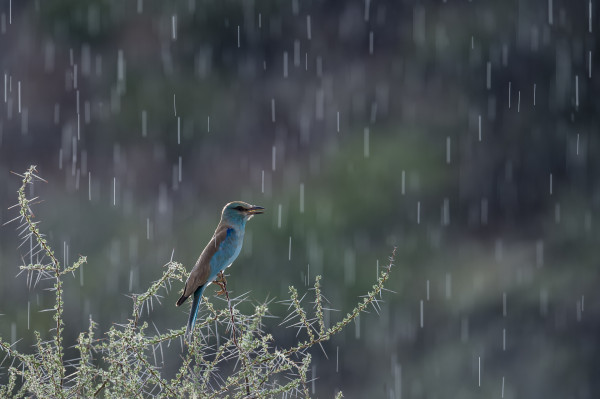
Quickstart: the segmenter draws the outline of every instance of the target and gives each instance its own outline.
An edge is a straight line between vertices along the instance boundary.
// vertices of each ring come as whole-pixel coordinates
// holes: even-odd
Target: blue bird
[[[189,296],[193,294],[193,300],[186,331],[186,336],[191,340],[193,330],[200,302],[205,288],[212,282],[219,278],[217,282],[224,289],[222,272],[233,263],[241,251],[245,230],[246,222],[255,215],[263,213],[264,207],[254,206],[241,201],[234,201],[224,206],[221,219],[212,238],[201,254],[187,279],[183,293],[175,305],[179,306],[184,303]]]

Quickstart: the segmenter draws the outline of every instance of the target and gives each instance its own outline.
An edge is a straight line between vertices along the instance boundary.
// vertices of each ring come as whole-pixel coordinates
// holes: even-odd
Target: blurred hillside
[[[11,174],[34,164],[49,184],[35,184],[31,194],[43,200],[33,211],[61,260],[74,261],[78,254],[88,255],[88,265],[66,285],[66,318],[80,329],[67,332],[72,343],[92,315],[102,330],[129,317],[131,293],[139,292],[162,273],[162,266],[172,257],[190,268],[212,235],[224,203],[237,199],[267,207],[267,213],[250,221],[243,252],[229,271],[229,288],[239,295],[248,291],[253,300],[286,299],[289,284],[305,290],[307,281],[322,273],[324,291],[335,311],[326,316],[336,322],[374,282],[378,265],[384,265],[394,246],[399,247],[391,285],[380,315],[374,313],[324,347],[328,357],[315,351],[315,397],[330,397],[340,388],[346,397],[429,398],[592,398],[600,396],[600,367],[597,239],[600,163],[597,3],[585,1],[330,1],[100,0],[4,1],[0,3],[0,67],[3,95],[0,99],[0,224],[13,219],[19,178]],[[15,223],[0,228],[0,336],[21,340],[19,349],[31,344],[34,330],[49,331],[52,294],[44,280],[31,289],[17,267],[27,259],[27,243],[20,248]],[[149,318],[161,330],[185,325],[187,309],[174,308],[180,287],[176,287]],[[271,331],[282,345],[293,339],[293,331],[283,331],[274,321]],[[274,315],[285,315],[285,306],[273,304]],[[178,362],[178,348],[171,348],[169,362]],[[220,303],[208,288],[208,300]]]

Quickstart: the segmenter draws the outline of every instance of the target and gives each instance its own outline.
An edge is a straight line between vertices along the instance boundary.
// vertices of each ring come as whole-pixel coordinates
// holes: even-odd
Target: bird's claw
[[[227,282],[225,277],[222,271],[217,274],[217,278],[214,282],[220,285],[219,283],[223,283],[225,286]]]
[[[221,288],[222,289],[215,294],[219,295],[222,295],[226,293],[226,285],[220,282],[213,282],[216,284],[220,286]]]
[[[213,283],[220,286],[221,290],[217,292],[217,295],[222,295],[226,293],[226,285],[227,283],[225,277],[222,272],[219,272],[218,276],[217,274],[217,278]]]

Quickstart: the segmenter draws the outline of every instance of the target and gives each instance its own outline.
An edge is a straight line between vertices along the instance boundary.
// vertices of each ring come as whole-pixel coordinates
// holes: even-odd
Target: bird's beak
[[[260,206],[253,206],[247,210],[247,213],[250,215],[260,214],[264,213],[265,208],[264,208]]]

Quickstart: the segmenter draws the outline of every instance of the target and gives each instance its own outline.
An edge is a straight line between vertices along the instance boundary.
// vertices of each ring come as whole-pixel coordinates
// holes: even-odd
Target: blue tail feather
[[[200,302],[201,302],[202,294],[206,286],[206,284],[197,288],[194,294],[193,302],[191,308],[186,331],[186,336],[188,339],[188,341],[191,341],[192,335],[196,320],[198,310]]]

